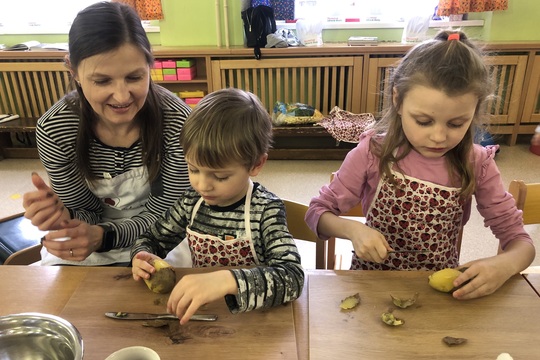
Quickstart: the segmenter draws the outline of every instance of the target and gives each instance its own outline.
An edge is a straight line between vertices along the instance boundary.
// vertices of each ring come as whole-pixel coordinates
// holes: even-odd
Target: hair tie
[[[458,40],[459,42],[460,38],[460,34],[458,33],[453,33],[449,35],[448,36],[447,40],[449,41],[454,40]]]

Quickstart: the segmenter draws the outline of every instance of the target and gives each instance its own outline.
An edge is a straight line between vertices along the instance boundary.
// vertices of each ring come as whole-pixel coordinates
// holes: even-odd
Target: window
[[[73,20],[79,11],[94,3],[99,2],[104,0],[14,0],[10,1],[6,0],[2,0],[2,9],[0,12],[0,34],[67,34],[71,26]],[[143,21],[143,25],[147,32],[159,32],[159,26],[158,21]],[[24,13],[19,9],[25,9]]]
[[[374,1],[370,0],[294,0],[295,18],[309,18],[314,16],[323,17],[323,20],[329,22],[379,22],[390,23],[400,21],[411,15],[424,15],[428,16],[433,14],[438,3],[438,0],[417,0],[413,1],[393,0],[378,0]]]
[[[286,20],[301,19],[316,19],[322,23],[324,29],[404,28],[407,19],[413,16],[423,16],[431,18],[429,26],[435,28],[478,26],[484,26],[484,20],[479,19],[462,21],[461,16],[445,17],[436,17],[436,8],[439,0],[416,0],[412,1],[394,0],[272,0],[278,28],[296,29],[296,25],[292,22]]]
[[[15,0],[11,1],[3,0],[0,15],[0,34],[67,34],[73,20],[79,11],[91,4],[98,2],[98,0],[71,0],[67,1],[63,0]],[[20,16],[14,16],[16,14]]]

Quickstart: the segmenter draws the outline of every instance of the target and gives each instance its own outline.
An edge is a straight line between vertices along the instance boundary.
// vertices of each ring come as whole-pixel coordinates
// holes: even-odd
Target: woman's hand
[[[152,254],[145,251],[141,251],[135,255],[132,261],[132,272],[134,280],[138,281],[142,279],[150,279],[151,275],[156,271],[154,267],[150,264],[150,260],[159,259],[157,255]]]
[[[62,259],[66,260],[81,261],[85,259],[91,254],[101,247],[103,232],[103,228],[97,225],[92,225],[77,219],[63,221],[60,225],[63,229],[49,232],[42,240],[42,245],[47,248],[48,252]]]
[[[168,300],[167,309],[169,313],[176,314],[180,319],[180,324],[183,325],[187,323],[191,317],[201,306],[219,299],[229,294],[237,294],[238,290],[236,281],[231,271],[227,270],[219,270],[211,273],[184,275],[173,290]]]
[[[61,223],[70,219],[69,211],[65,208],[63,203],[60,199],[54,192],[37,173],[32,173],[32,184],[36,187],[37,191],[25,193],[23,197],[23,207],[25,208],[25,212],[24,216],[29,219],[33,225],[38,227],[41,231],[56,230],[62,228]]]

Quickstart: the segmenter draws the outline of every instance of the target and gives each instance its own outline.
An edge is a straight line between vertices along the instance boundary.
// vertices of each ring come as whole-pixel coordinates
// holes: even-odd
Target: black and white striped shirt
[[[282,200],[259,184],[255,182],[251,200],[250,212],[251,236],[260,265],[253,268],[235,268],[231,270],[236,279],[239,289],[237,297],[229,295],[225,298],[229,308],[233,313],[249,311],[258,308],[266,308],[286,303],[295,300],[302,292],[304,281],[304,274],[299,253],[294,240],[288,229],[285,208]],[[131,259],[140,251],[147,251],[163,258],[186,237],[186,227],[191,223],[193,207],[201,197],[193,188],[189,188],[182,197],[135,242],[131,252]],[[234,204],[226,207],[209,206],[202,202],[189,228],[197,233],[211,235],[224,239],[228,236],[236,238],[246,235],[244,215],[245,197]]]
[[[93,194],[86,181],[80,174],[76,164],[75,146],[80,118],[68,107],[64,97],[54,105],[38,120],[36,134],[37,145],[40,158],[48,174],[52,188],[61,199],[74,218],[80,219],[90,224],[98,224],[103,223],[101,216],[103,210],[100,199]],[[164,118],[163,125],[163,157],[161,163],[160,178],[151,185],[151,193],[141,213],[133,217],[117,223],[109,223],[116,231],[117,235],[113,248],[123,248],[130,247],[140,234],[177,200],[189,185],[187,166],[179,140],[180,131],[190,111],[189,107],[172,93],[166,91],[160,100]],[[113,177],[142,166],[142,145],[140,140],[128,148],[118,148],[107,146],[96,139],[92,139],[89,154],[92,172],[102,179],[104,173],[109,173]]]

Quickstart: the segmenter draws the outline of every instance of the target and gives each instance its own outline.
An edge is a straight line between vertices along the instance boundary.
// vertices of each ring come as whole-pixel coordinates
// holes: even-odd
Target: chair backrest
[[[33,246],[20,250],[12,254],[4,261],[3,265],[29,265],[36,262],[41,260],[41,256],[40,251],[42,247],[41,243]]]
[[[304,221],[308,206],[304,204],[290,200],[283,199],[287,215],[286,214],[289,231],[295,239],[303,240],[316,243],[316,269],[326,269],[327,258],[325,245],[323,241],[319,239],[315,233],[314,234]]]
[[[540,224],[540,183],[528,183],[528,184],[521,180],[512,180],[509,186],[509,192],[515,199],[517,208],[523,211],[523,221],[525,225],[530,224]]]

